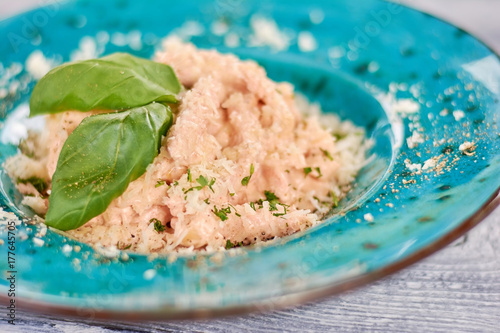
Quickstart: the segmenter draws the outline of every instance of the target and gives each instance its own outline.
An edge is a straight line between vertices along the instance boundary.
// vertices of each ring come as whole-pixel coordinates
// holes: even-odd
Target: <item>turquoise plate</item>
[[[277,308],[332,294],[372,281],[404,267],[441,248],[479,222],[497,203],[494,199],[500,187],[500,131],[498,127],[500,88],[500,60],[490,49],[464,31],[425,14],[396,4],[374,0],[352,1],[249,1],[233,0],[174,2],[155,0],[145,2],[124,0],[110,1],[54,2],[55,4],[0,22],[0,94],[1,130],[0,163],[17,152],[15,143],[29,122],[23,116],[37,73],[25,68],[26,59],[38,49],[53,65],[80,56],[97,56],[121,50],[149,58],[160,45],[161,39],[173,31],[203,48],[214,48],[258,61],[274,80],[292,82],[298,90],[327,110],[364,127],[375,144],[369,152],[370,162],[361,172],[351,193],[322,225],[287,238],[273,241],[260,248],[252,247],[229,251],[223,258],[213,255],[181,256],[173,262],[166,257],[152,257],[130,254],[128,259],[106,257],[92,249],[49,230],[45,236],[37,237],[41,226],[22,223],[15,230],[16,305],[33,310],[90,317],[123,318],[129,319],[199,317]],[[32,214],[20,205],[20,196],[2,169],[0,189],[2,210],[29,219]],[[275,19],[280,29],[281,43],[261,38],[251,27]],[[7,229],[8,215],[3,214],[1,271],[9,276]],[[3,278],[0,282],[0,300],[7,304],[10,283]],[[68,246],[81,245],[81,251],[64,251]]]

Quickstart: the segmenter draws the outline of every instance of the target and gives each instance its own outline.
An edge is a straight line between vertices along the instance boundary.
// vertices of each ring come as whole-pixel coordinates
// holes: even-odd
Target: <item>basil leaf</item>
[[[56,170],[53,176],[51,194],[49,198],[49,207],[46,217],[46,224],[61,230],[69,230],[78,228],[94,217],[105,211],[112,200],[121,195],[126,189],[130,182],[138,178],[145,172],[147,167],[158,154],[162,136],[165,135],[172,122],[172,113],[169,107],[158,103],[153,103],[143,107],[135,108],[127,111],[95,115],[85,118],[82,122],[69,136],[64,145],[60,154]]]
[[[165,103],[177,103],[176,95],[181,91],[181,85],[172,68],[167,65],[140,58],[124,53],[116,53],[103,58],[70,63],[58,67],[52,70],[38,82],[33,91],[30,102],[30,116],[74,110],[80,111],[101,110],[122,110],[146,105],[154,101]]]

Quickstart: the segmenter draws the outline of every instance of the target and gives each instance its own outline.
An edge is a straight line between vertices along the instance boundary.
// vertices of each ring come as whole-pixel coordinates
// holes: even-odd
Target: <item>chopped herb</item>
[[[194,190],[194,189],[198,190],[198,191],[203,189],[204,187],[208,186],[213,193],[214,191],[212,185],[215,183],[216,179],[214,178],[213,177],[209,183],[208,181],[204,176],[200,175],[196,180],[200,185],[188,189],[183,192],[186,193],[187,193]]]
[[[255,202],[250,202],[250,207],[255,211],[256,211],[255,204]]]
[[[334,160],[332,156],[329,151],[322,149],[320,149],[327,158],[331,161],[333,161]]]
[[[312,172],[312,168],[311,167],[308,167],[304,168],[305,177],[306,176],[310,173]]]
[[[339,141],[347,137],[347,135],[343,133],[332,133],[332,134],[336,139],[336,141]]]
[[[269,191],[265,191],[266,200],[269,201],[279,201],[279,199],[274,193]]]
[[[174,181],[173,185],[176,186],[180,185],[179,184],[178,181]]]
[[[216,206],[214,206],[214,210],[211,211],[223,221],[227,220],[228,219],[227,214],[230,214],[231,212],[231,211],[230,207],[225,208],[221,208],[219,211]]]
[[[321,171],[319,167],[316,167],[315,170],[316,170],[318,174],[318,178],[322,177],[322,175]]]
[[[204,201],[208,206],[210,204],[209,199],[210,198],[206,198]]]
[[[18,179],[18,183],[27,184],[32,184],[39,193],[42,193],[46,191],[48,187],[47,183],[42,179],[37,177],[29,177],[31,178],[23,179]]]
[[[190,182],[192,182],[192,178],[190,169],[188,167],[187,172],[187,180]]]
[[[285,170],[286,173],[290,173],[290,170],[286,169],[288,170]]]
[[[153,223],[154,223],[154,230],[159,233],[165,231],[166,229],[164,225],[163,225],[161,221],[155,218],[153,218],[148,222]]]
[[[230,195],[232,198],[235,194],[236,193],[230,193]]]
[[[226,250],[228,250],[236,246],[236,244],[234,244],[228,239],[225,246]]]
[[[243,186],[247,186],[248,185],[251,178],[254,172],[254,166],[255,165],[251,164],[250,169],[250,175],[246,177],[243,178],[241,182],[241,183]]]
[[[155,186],[157,188],[161,186],[165,185],[165,181],[163,180],[158,180]]]
[[[122,244],[121,246],[119,241],[116,246],[118,248],[116,249],[122,250],[126,250],[131,248],[132,244],[124,245]]]
[[[289,226],[287,222],[286,225],[287,229]]]
[[[214,178],[213,177],[208,185],[209,189],[214,193],[215,193],[212,187],[215,183],[216,179]]]
[[[264,200],[260,199],[259,200],[255,202],[255,203],[259,205],[259,209],[262,209],[263,208],[263,204]]]
[[[332,191],[331,190],[330,195],[332,198],[333,207],[338,207],[339,199],[336,194]]]
[[[241,215],[237,212],[235,212],[235,214],[237,217],[241,217]]]

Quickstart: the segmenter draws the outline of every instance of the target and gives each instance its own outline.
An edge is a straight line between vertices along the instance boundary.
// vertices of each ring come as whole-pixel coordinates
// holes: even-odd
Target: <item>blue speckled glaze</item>
[[[500,187],[500,139],[498,126],[500,87],[500,60],[488,48],[463,31],[427,15],[398,5],[374,0],[352,1],[242,1],[234,0],[174,2],[155,0],[144,2],[123,0],[111,1],[87,1],[58,4],[0,22],[0,76],[15,62],[23,64],[33,50],[41,50],[50,60],[67,61],[84,36],[96,37],[101,30],[110,33],[140,31],[143,43],[141,48],[106,43],[105,54],[121,50],[150,58],[161,39],[188,20],[199,21],[205,30],[190,39],[201,48],[214,48],[258,61],[275,81],[291,81],[298,90],[327,110],[366,128],[375,145],[368,154],[374,156],[359,176],[352,192],[322,225],[284,239],[272,241],[262,248],[245,248],[233,256],[226,255],[221,261],[205,255],[182,257],[171,263],[166,257],[152,258],[131,254],[129,260],[108,259],[96,254],[92,248],[48,230],[43,247],[34,246],[33,238],[40,227],[22,224],[16,232],[17,298],[76,309],[78,315],[89,316],[101,311],[159,312],[169,316],[201,310],[221,310],[256,304],[270,304],[281,297],[338,285],[365,274],[376,273],[445,237],[481,208]],[[250,17],[256,13],[274,19],[280,27],[296,35],[299,31],[310,31],[318,42],[318,49],[308,53],[300,52],[294,37],[289,49],[277,52],[265,47],[247,47]],[[21,198],[1,168],[0,199],[3,209],[24,217],[31,215],[20,203]],[[1,132],[13,109],[28,100],[33,83],[26,81],[16,92],[0,99]],[[387,102],[388,95],[412,100],[420,104],[420,111],[410,117],[401,117],[403,132],[397,126],[396,116]],[[242,36],[241,46],[234,48],[225,47],[223,38],[210,32],[210,23],[221,18],[228,22],[231,30]],[[444,168],[415,174],[405,166],[405,160],[422,165],[431,157],[438,157]],[[418,122],[424,141],[410,150],[406,141]],[[0,146],[0,162],[16,153],[16,147],[2,142]],[[465,155],[458,149],[466,140],[478,145],[472,156]],[[309,11],[322,8],[324,19],[319,25],[311,23]],[[61,253],[64,244],[81,245],[81,252]],[[6,242],[0,248],[5,259],[7,250],[7,232],[3,227],[0,236]],[[150,280],[144,279],[144,272],[153,268],[157,274]],[[0,282],[0,294],[6,295],[7,283],[3,278]],[[6,260],[1,259],[0,271],[8,271]],[[464,118],[456,120],[453,111],[463,111]],[[16,76],[20,81],[27,73],[21,72]],[[31,27],[26,22],[38,23]]]

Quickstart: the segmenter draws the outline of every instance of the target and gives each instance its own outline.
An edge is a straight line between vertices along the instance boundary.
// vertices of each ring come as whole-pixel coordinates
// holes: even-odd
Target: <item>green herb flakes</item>
[[[312,168],[310,167],[306,167],[305,169],[304,167],[304,173],[306,177],[309,173],[313,172],[312,171]]]
[[[199,185],[199,186],[192,187],[184,191],[184,193],[187,193],[196,189],[196,190],[200,191],[201,190],[205,187],[208,186],[210,190],[214,193],[215,193],[212,187],[215,183],[216,179],[214,178],[211,179],[210,182],[204,176],[200,175],[196,180]],[[189,177],[191,175],[189,171],[188,173]]]
[[[155,188],[157,188],[162,186],[166,184],[167,183],[163,180],[158,180],[155,186]]]

